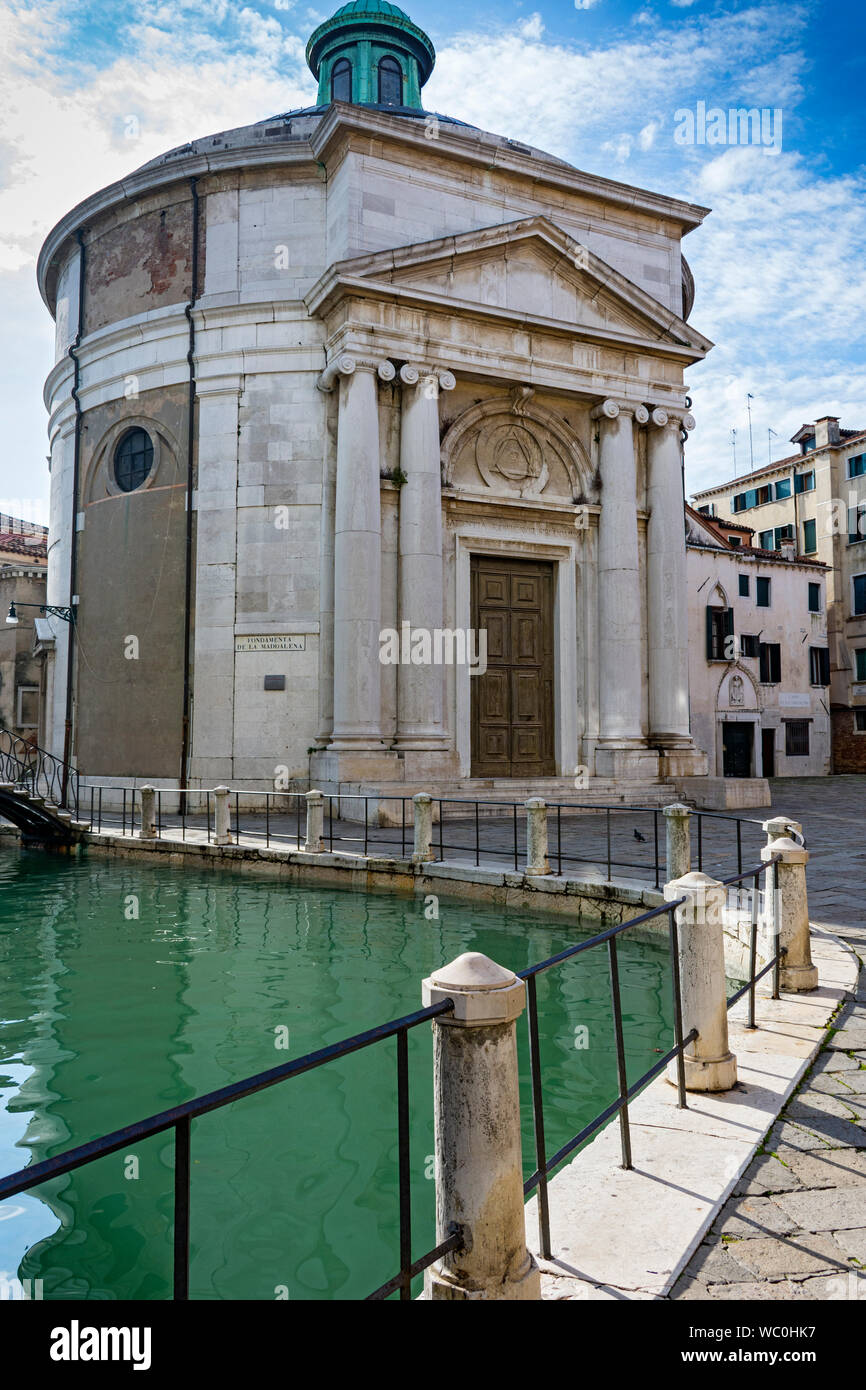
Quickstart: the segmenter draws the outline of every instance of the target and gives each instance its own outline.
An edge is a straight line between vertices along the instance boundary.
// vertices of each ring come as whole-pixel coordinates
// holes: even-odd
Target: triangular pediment
[[[373,293],[419,304],[452,305],[454,309],[555,326],[580,336],[673,347],[702,355],[712,344],[665,306],[543,216],[351,258],[332,266],[306,299],[311,312],[321,312],[339,293]]]

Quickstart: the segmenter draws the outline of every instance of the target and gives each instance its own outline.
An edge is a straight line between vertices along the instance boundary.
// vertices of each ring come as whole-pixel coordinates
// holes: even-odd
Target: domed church
[[[682,448],[692,420],[683,374],[712,344],[688,323],[693,283],[680,244],[708,210],[579,170],[543,151],[424,109],[422,92],[436,59],[431,39],[390,0],[352,0],[314,31],[306,48],[318,104],[182,145],[79,204],[51,232],[39,256],[39,288],[56,321],[56,363],[47,380],[52,482],[48,602],[74,608],[74,623],[53,620],[44,740],[92,782],[273,790],[276,780],[377,795],[529,793],[635,796],[707,770],[690,737]]]

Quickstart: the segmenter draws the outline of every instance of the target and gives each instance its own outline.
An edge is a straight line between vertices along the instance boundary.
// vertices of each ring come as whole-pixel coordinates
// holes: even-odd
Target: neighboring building
[[[793,543],[776,552],[751,546],[748,530],[708,518],[686,507],[690,633],[690,683],[693,736],[708,755],[710,777],[747,778],[823,775],[831,771],[829,685],[830,677],[826,619],[825,566],[815,560],[794,556]]]
[[[833,772],[866,772],[866,430],[841,429],[836,417],[825,417],[812,424],[804,424],[791,439],[799,452],[738,478],[694,494],[697,510],[721,520],[746,522],[755,532],[758,545],[768,551],[790,541],[798,554],[827,565],[827,624],[830,653],[830,703],[832,719]]]
[[[573,781],[584,769],[602,793],[704,769],[690,734],[681,438],[692,425],[683,375],[712,345],[688,323],[693,285],[680,245],[707,209],[577,170],[554,156],[421,108],[420,91],[435,61],[429,38],[388,0],[354,0],[316,30],[307,49],[320,104],[193,142],[157,159],[78,206],[50,233],[39,260],[39,287],[57,322],[56,364],[48,378],[52,485],[49,593],[56,604],[76,603],[72,754],[85,775],[272,789],[275,777],[312,779],[326,789],[461,789]],[[474,633],[489,633],[486,675],[447,659],[382,662],[383,634]],[[52,748],[63,751],[67,626],[56,624]]]
[[[41,721],[43,666],[34,650],[35,623],[38,619],[38,605],[46,602],[47,550],[47,529],[0,513],[0,726],[23,738],[38,742]],[[17,625],[5,622],[13,602],[16,606]]]

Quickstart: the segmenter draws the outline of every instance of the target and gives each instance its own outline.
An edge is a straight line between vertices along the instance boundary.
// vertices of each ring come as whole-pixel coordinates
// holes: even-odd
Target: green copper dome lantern
[[[305,50],[308,65],[319,83],[317,104],[322,107],[336,100],[365,105],[422,109],[421,88],[429,77],[435,62],[435,51],[429,38],[400,8],[386,0],[351,0],[314,31]]]

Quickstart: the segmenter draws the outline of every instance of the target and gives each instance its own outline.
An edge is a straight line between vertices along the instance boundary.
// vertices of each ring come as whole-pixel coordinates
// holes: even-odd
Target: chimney
[[[823,417],[815,422],[815,448],[820,449],[832,445],[838,445],[840,442],[839,421],[838,417]]]
[[[796,558],[796,542],[794,538],[781,538],[779,542],[779,551],[782,558],[792,561]]]

